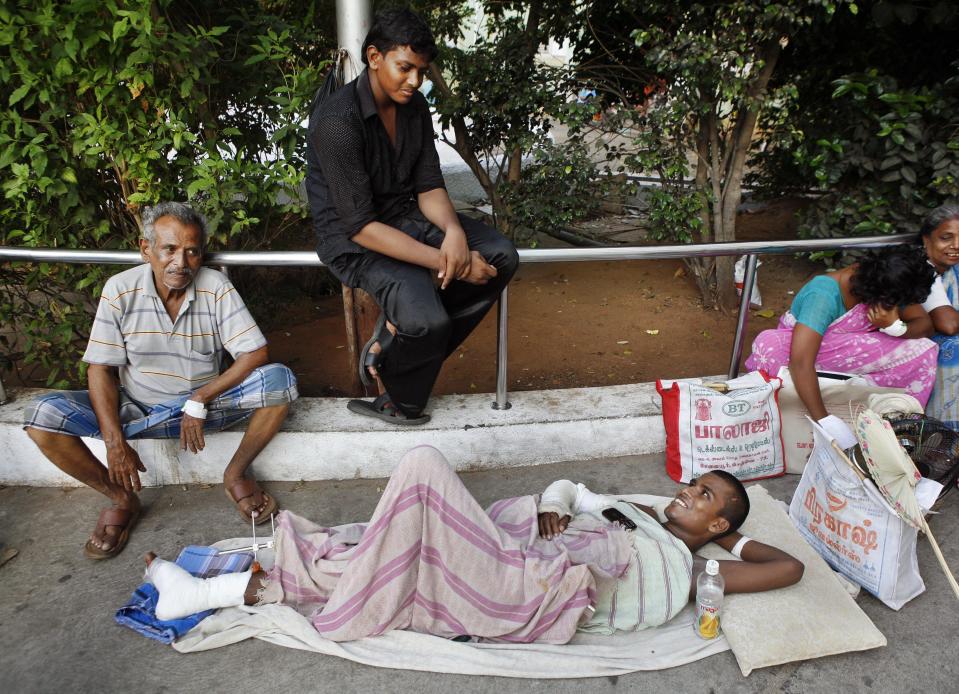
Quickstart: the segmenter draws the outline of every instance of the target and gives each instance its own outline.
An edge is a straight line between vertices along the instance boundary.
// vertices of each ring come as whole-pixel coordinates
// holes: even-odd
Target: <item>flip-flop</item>
[[[100,534],[109,526],[123,527],[122,531],[115,539],[115,544],[107,550],[102,549],[93,544],[91,540],[87,541],[84,547],[84,554],[88,559],[99,560],[111,558],[119,554],[124,548],[128,541],[130,532],[135,525],[140,515],[140,508],[131,510],[112,507],[102,509],[94,532]]]
[[[387,321],[385,312],[381,311],[374,328],[371,336],[365,344],[359,356],[359,374],[362,384],[368,387],[372,386],[374,382],[369,372],[369,367],[378,368],[382,359],[384,340],[380,340],[380,335],[384,331]],[[376,354],[370,351],[373,345],[379,341],[381,348]]]
[[[224,491],[227,497],[234,503],[239,514],[248,523],[252,518],[240,508],[240,502],[245,499],[251,497],[254,507],[260,507],[268,497],[269,502],[254,520],[255,525],[266,522],[271,516],[277,512],[278,505],[275,499],[259,487],[258,483],[254,480],[244,478],[228,486],[224,485]]]
[[[394,406],[389,395],[384,393],[371,402],[358,399],[351,399],[347,405],[348,409],[354,413],[379,419],[388,423],[401,426],[417,426],[422,425],[430,421],[430,416],[425,414],[412,418],[407,416]]]

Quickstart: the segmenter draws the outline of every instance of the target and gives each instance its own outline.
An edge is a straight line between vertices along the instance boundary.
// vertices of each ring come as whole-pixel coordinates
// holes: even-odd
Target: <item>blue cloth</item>
[[[181,619],[164,621],[156,619],[155,613],[158,597],[158,590],[150,583],[144,583],[135,590],[129,602],[118,610],[114,618],[118,624],[128,627],[149,638],[169,644],[187,632],[212,613],[212,609],[190,615]],[[217,548],[200,546],[188,546],[181,551],[176,563],[193,575],[200,578],[207,578],[227,573],[247,571],[252,562],[252,553],[239,553],[217,556]]]
[[[830,324],[847,312],[838,282],[829,276],[822,275],[814,278],[803,287],[795,297],[790,309],[797,322],[801,323],[823,335]]]
[[[953,430],[959,431],[959,335],[952,336],[936,334],[931,337],[939,346],[936,380],[925,410],[926,414],[941,421]],[[959,307],[959,268],[953,266],[942,275],[942,284],[948,298],[954,308]]]

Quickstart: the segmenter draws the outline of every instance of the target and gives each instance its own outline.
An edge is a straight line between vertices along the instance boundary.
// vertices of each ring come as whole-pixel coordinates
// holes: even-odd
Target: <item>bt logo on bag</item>
[[[736,417],[748,414],[752,407],[750,403],[743,400],[734,400],[723,404],[722,410],[724,414],[731,417]]]

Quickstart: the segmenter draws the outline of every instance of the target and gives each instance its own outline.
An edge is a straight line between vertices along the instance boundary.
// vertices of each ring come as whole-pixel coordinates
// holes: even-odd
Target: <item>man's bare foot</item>
[[[99,522],[88,541],[88,547],[101,553],[109,553],[117,546],[118,542],[125,541],[124,535],[129,533],[131,522],[103,524]],[[122,489],[113,499],[115,509],[129,512],[131,518],[134,523],[141,510],[141,504],[136,494]]]

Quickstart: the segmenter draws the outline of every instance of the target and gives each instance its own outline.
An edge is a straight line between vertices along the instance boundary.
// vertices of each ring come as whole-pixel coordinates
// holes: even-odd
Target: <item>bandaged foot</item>
[[[252,575],[251,571],[225,574],[207,579],[201,579],[193,576],[177,564],[154,557],[146,569],[146,579],[157,588],[159,595],[156,611],[157,618],[164,621],[181,618],[201,611],[244,604],[244,595]]]

